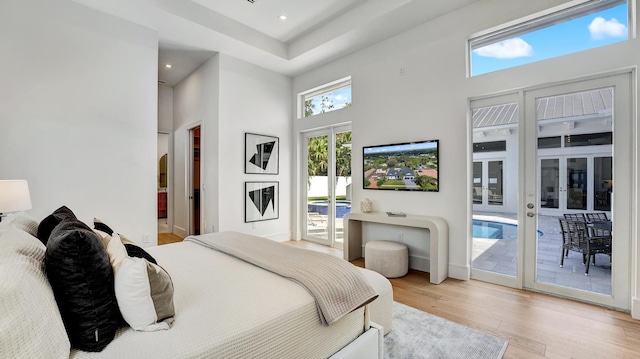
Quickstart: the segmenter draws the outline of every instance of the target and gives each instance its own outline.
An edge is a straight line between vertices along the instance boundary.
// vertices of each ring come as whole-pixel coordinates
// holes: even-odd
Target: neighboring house
[[[400,169],[400,178],[402,178],[406,180],[414,180],[415,178],[414,172],[409,168],[407,167],[402,167],[404,168]]]
[[[387,179],[391,180],[395,180],[400,179],[401,173],[400,169],[398,168],[390,168],[389,170],[388,168],[386,175]]]

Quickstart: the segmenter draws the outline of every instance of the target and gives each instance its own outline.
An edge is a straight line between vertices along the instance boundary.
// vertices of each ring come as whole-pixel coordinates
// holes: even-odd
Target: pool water
[[[327,201],[314,201],[308,203],[308,213],[317,213],[323,215],[328,215],[328,205]],[[336,218],[343,218],[347,214],[351,212],[351,201],[337,200],[336,203]]]
[[[516,224],[496,222],[485,220],[473,219],[472,224],[472,234],[473,238],[503,239],[518,239],[518,229]],[[542,232],[538,230],[538,236],[543,236]]]

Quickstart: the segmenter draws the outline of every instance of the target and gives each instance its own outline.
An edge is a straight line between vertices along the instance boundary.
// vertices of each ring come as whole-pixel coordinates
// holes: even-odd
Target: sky
[[[346,106],[346,104],[351,102],[351,87],[346,87],[332,92],[324,95],[329,97],[333,103],[334,107],[334,110],[340,109]],[[321,112],[321,96],[316,96],[311,102],[316,106],[314,106],[313,115],[317,114]]]
[[[627,4],[622,4],[609,9],[522,35],[480,48],[472,51],[471,61],[472,65],[472,76],[478,75],[502,69],[538,61],[626,40],[628,36],[628,29]]]

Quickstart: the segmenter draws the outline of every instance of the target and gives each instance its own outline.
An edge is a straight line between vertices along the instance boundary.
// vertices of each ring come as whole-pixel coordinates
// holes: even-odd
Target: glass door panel
[[[472,113],[474,147],[471,179],[473,211],[472,222],[472,251],[471,274],[472,278],[517,287],[518,283],[520,240],[518,205],[516,201],[508,202],[517,198],[519,179],[518,165],[519,159],[518,150],[519,134],[518,136],[519,107],[517,103],[517,93],[503,96],[471,101]]]
[[[544,208],[559,209],[560,178],[559,175],[560,170],[559,163],[559,159],[541,159],[540,162],[540,207]]]
[[[566,168],[566,181],[567,185],[566,208],[569,210],[587,210],[587,158],[568,158]]]
[[[330,196],[328,176],[329,160],[329,134],[319,134],[306,137],[307,152],[307,193],[306,197],[307,203],[306,239],[326,244],[330,244],[329,230],[329,212],[333,212],[331,204],[329,200]]]
[[[344,226],[343,219],[346,214],[351,212],[352,207],[351,200],[352,196],[351,187],[352,180],[351,175],[351,130],[339,132],[335,131],[334,137],[335,147],[335,192],[336,196],[334,216],[335,226],[335,233],[333,247],[342,248],[343,244],[343,238]]]
[[[483,204],[483,190],[484,186],[483,177],[483,166],[482,162],[473,162],[473,192],[472,196],[474,205],[479,204],[479,205]]]
[[[343,217],[351,211],[351,132],[349,126],[342,126],[312,132],[304,135],[306,147],[305,155],[307,164],[306,182],[307,190],[303,211],[307,218],[303,223],[303,239],[323,244],[342,248],[343,238]]]
[[[501,210],[505,203],[504,200],[504,171],[503,173],[504,164],[504,160],[483,160],[481,161],[473,162],[473,200],[474,208],[478,210],[484,210],[488,211],[495,210]]]
[[[627,163],[631,163],[629,136],[618,135],[630,130],[629,100],[629,74],[525,91],[525,137],[539,139],[525,143],[525,196],[538,198],[538,205],[524,217],[524,287],[544,292],[622,309],[629,309],[629,263],[628,259],[630,223],[625,216],[615,217],[616,209],[622,213],[629,212],[631,203],[627,196],[619,196],[614,203],[612,187],[614,176],[618,185],[624,185],[627,191],[632,187]],[[569,214],[585,215],[584,221],[566,223],[564,217]],[[589,219],[603,216],[610,231],[602,231],[597,221]],[[540,138],[554,139],[554,143],[540,142]],[[621,163],[614,170],[613,163]]]
[[[594,208],[595,211],[603,211],[610,212],[612,207],[611,199],[613,188],[613,182],[612,178],[613,168],[612,163],[614,158],[610,157],[595,157],[594,160],[593,172],[594,184],[593,188]]]
[[[488,204],[492,206],[501,206],[504,204],[503,197],[503,161],[488,161]]]

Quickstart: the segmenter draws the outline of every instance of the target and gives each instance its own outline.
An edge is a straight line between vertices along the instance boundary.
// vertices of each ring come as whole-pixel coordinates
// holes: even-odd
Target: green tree
[[[314,176],[326,176],[328,171],[328,136],[319,136],[308,139],[308,177],[310,186],[310,178]],[[347,177],[351,176],[351,131],[336,134],[336,166],[335,173],[337,177]]]
[[[321,95],[319,105],[320,109],[319,112],[316,112],[316,105],[313,101],[319,97],[310,98],[312,99],[305,100],[304,105],[304,117],[309,117],[315,114],[329,112],[336,109],[331,96],[333,94],[329,94],[325,95]],[[344,108],[351,107],[351,102],[346,102]]]
[[[326,176],[328,168],[328,140],[327,136],[317,136],[319,137],[308,138],[308,173],[309,177],[316,176]]]
[[[336,134],[336,176],[347,177],[351,176],[351,131]]]

